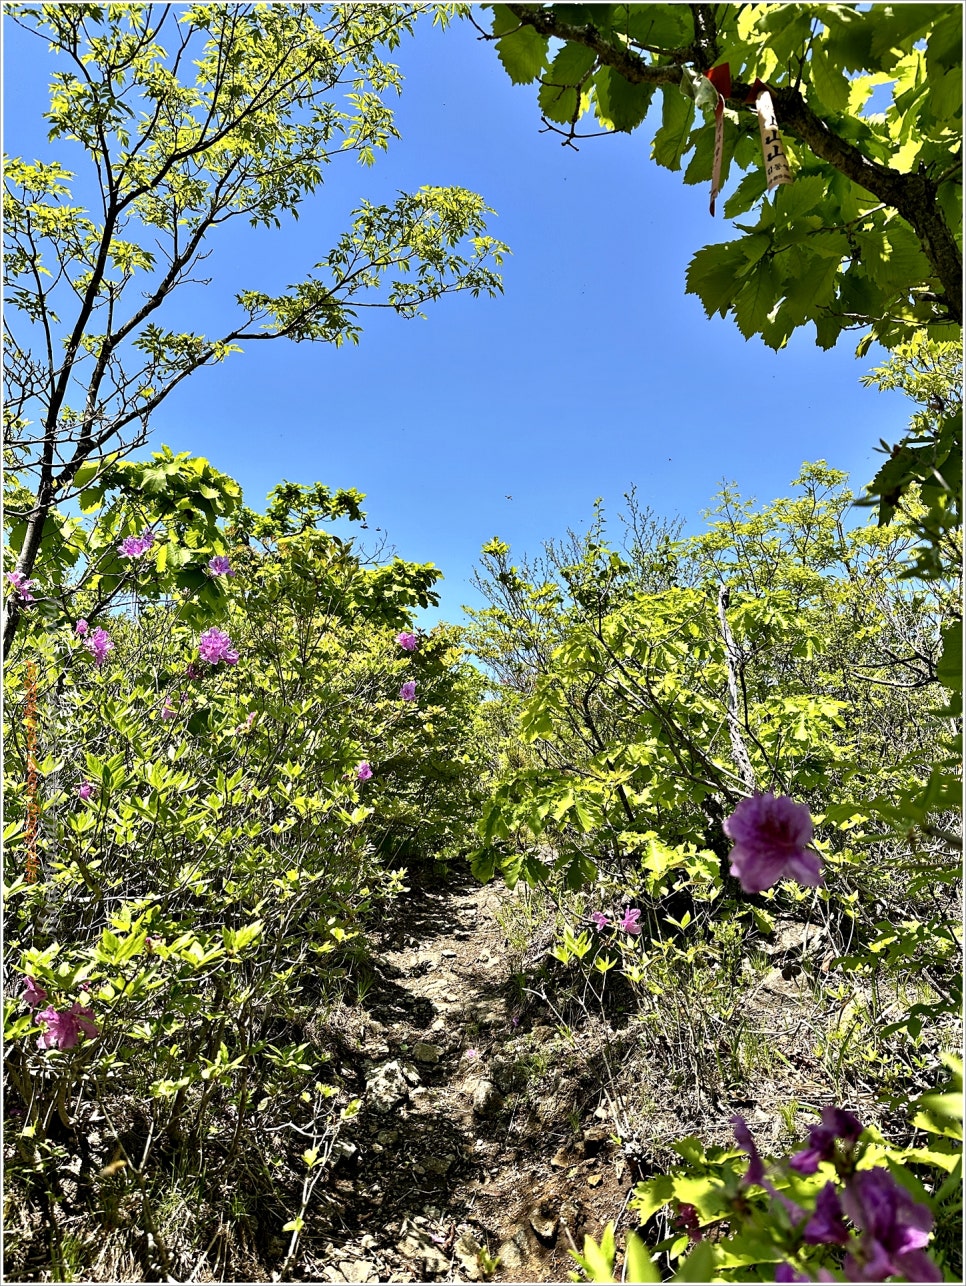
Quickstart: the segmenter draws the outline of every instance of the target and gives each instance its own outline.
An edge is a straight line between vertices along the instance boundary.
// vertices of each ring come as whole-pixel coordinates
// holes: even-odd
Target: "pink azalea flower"
[[[840,1138],[847,1143],[855,1143],[862,1132],[862,1125],[851,1113],[835,1107],[824,1107],[821,1114],[821,1124],[809,1127],[809,1146],[794,1155],[789,1160],[790,1167],[805,1175],[814,1174],[822,1161],[830,1161],[834,1158],[836,1140]]]
[[[189,680],[195,680],[201,677],[202,673],[201,669],[193,662],[190,662],[186,668],[185,675]]]
[[[411,702],[415,700],[416,688],[416,682],[411,680],[404,683],[400,688],[399,695],[402,700],[407,702]]]
[[[696,1207],[692,1204],[684,1203],[679,1205],[677,1215],[678,1224],[688,1235],[691,1241],[695,1243],[704,1239],[704,1235],[701,1228]]]
[[[162,710],[161,715],[162,720],[168,721],[176,717],[176,710],[171,703],[171,697],[169,696],[165,699],[165,704]]]
[[[417,644],[417,636],[413,633],[404,631],[396,636],[396,641],[399,646],[408,652],[415,651]]]
[[[786,1261],[777,1266],[775,1276],[776,1283],[805,1283],[815,1281],[822,1283],[830,1283],[839,1280],[824,1268],[818,1268],[817,1275],[814,1279],[800,1273],[790,1264]]]
[[[78,1001],[74,1003],[69,1011],[58,1011],[51,1006],[36,1015],[36,1021],[45,1024],[47,1030],[40,1035],[37,1042],[38,1049],[59,1048],[63,1050],[75,1047],[81,1034],[92,1038],[100,1033],[94,1021],[94,1012],[88,1007],[82,1006]]]
[[[30,591],[38,586],[40,582],[27,578],[22,572],[14,571],[6,574],[6,578],[11,584],[16,595],[23,604],[35,601],[35,597]]]
[[[75,635],[83,637],[88,633],[89,625],[85,619],[82,618],[77,621],[75,628]]]
[[[611,921],[605,914],[599,911],[591,913],[590,918],[597,930],[601,931],[610,925]]]
[[[239,658],[238,652],[232,648],[230,637],[215,627],[211,627],[201,634],[199,641],[199,651],[201,659],[212,665],[216,665],[223,661],[229,665],[235,665]]]
[[[928,1208],[913,1201],[909,1194],[884,1167],[858,1171],[851,1176],[842,1198],[845,1211],[861,1232],[860,1241],[844,1264],[847,1279],[854,1281],[884,1281],[894,1275],[913,1282],[943,1281],[943,1275],[923,1249],[928,1244],[933,1218]]]
[[[118,546],[119,551],[123,557],[134,559],[141,558],[153,542],[153,538],[146,542],[142,537],[128,536],[122,540]]]
[[[372,778],[373,772],[370,765],[367,761],[363,761],[357,766],[356,775],[360,782],[364,782]]]
[[[24,980],[24,986],[23,999],[29,1008],[36,1009],[46,1001],[47,997],[47,991],[30,976],[26,976]]]
[[[632,908],[626,910],[622,919],[618,927],[625,933],[633,934],[637,934],[641,932],[641,927],[639,922],[641,913],[640,909]]]
[[[233,577],[236,573],[232,570],[229,560],[226,556],[216,555],[211,558],[207,565],[213,575]]]
[[[848,1245],[850,1238],[844,1220],[842,1208],[837,1189],[833,1183],[828,1182],[819,1193],[816,1202],[815,1211],[804,1230],[803,1239],[807,1244],[829,1244]]]
[[[103,664],[108,654],[114,647],[113,641],[103,628],[98,627],[84,639],[84,645],[92,654],[96,665],[99,669]]]
[[[749,1167],[740,1182],[742,1187],[753,1185],[762,1187],[785,1208],[793,1222],[805,1222],[808,1213],[776,1189],[766,1175],[764,1163],[743,1117],[736,1115],[731,1118],[731,1122],[737,1142],[749,1155]]]
[[[479,1055],[478,1051],[474,1048],[470,1048],[465,1051],[464,1057],[467,1059],[472,1060],[478,1059]]]
[[[821,858],[808,847],[814,834],[808,806],[797,804],[788,797],[765,793],[742,800],[734,812],[724,823],[724,832],[735,842],[731,854],[731,874],[739,878],[743,890],[747,893],[763,892],[782,878],[791,878],[803,885],[814,886],[822,883]]]
[[[94,792],[94,786],[88,781],[84,781],[78,788],[77,792],[80,799],[86,801],[90,799]]]

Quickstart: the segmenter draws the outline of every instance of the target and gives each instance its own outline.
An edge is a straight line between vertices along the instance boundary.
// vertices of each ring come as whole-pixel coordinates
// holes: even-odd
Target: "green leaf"
[[[728,218],[734,218],[750,210],[763,196],[766,190],[767,177],[764,168],[760,166],[756,166],[743,177],[735,190],[724,205],[724,215]]]
[[[529,84],[536,80],[544,69],[547,60],[548,40],[537,33],[531,26],[523,24],[503,5],[494,5],[493,34],[500,34],[501,30],[507,32],[496,44],[497,54],[513,84]]]
[[[681,1264],[672,1278],[675,1282],[707,1283],[715,1280],[716,1257],[714,1249],[708,1241],[701,1241]]]
[[[831,58],[829,49],[824,40],[820,38],[813,44],[810,58],[807,64],[809,81],[821,105],[810,104],[820,115],[824,114],[822,109],[828,113],[837,113],[846,111],[849,103],[849,81],[842,66],[835,63]]]
[[[768,343],[768,336],[766,332],[769,314],[777,302],[782,278],[774,258],[762,258],[755,266],[748,282],[737,295],[734,302],[734,315],[739,328],[746,339],[757,333],[762,333]]]
[[[655,134],[652,146],[652,157],[659,164],[671,170],[680,170],[681,156],[686,149],[695,112],[694,102],[676,85],[662,85],[661,89],[662,95],[662,125]]]
[[[739,286],[735,280],[739,272],[747,268],[747,259],[740,240],[703,247],[693,256],[688,266],[686,277],[686,291],[700,297],[706,313],[710,317],[716,313],[725,317]]]
[[[495,849],[489,847],[479,849],[470,857],[470,869],[475,879],[482,883],[488,883],[493,877],[499,855]]]
[[[652,1215],[673,1199],[675,1188],[674,1178],[669,1175],[662,1175],[638,1183],[634,1191],[633,1203],[641,1224],[646,1224]]]
[[[544,83],[560,86],[578,86],[582,84],[596,61],[596,54],[591,48],[569,41],[555,56],[544,78]]]
[[[627,1236],[625,1262],[624,1281],[631,1283],[656,1283],[661,1281],[660,1274],[642,1241],[634,1232],[629,1232]]]
[[[597,72],[594,80],[597,117],[605,128],[623,132],[630,132],[644,121],[654,93],[655,86],[648,84],[632,84],[612,68],[604,67]]]

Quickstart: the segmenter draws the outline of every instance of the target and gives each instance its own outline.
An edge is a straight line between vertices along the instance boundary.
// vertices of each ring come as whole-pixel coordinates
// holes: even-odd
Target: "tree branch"
[[[901,173],[868,158],[858,147],[837,135],[808,105],[798,88],[787,87],[770,89],[781,128],[807,146],[818,157],[901,215],[916,232],[925,254],[943,287],[943,302],[952,321],[962,324],[962,255],[937,199],[938,183],[922,173]],[[592,24],[580,25],[559,20],[553,8],[511,3],[507,7],[518,20],[544,36],[574,42],[594,51],[601,63],[617,71],[630,83],[659,85],[679,83],[686,64],[704,74],[719,58],[712,6],[690,5],[695,28],[695,43],[687,50],[667,50],[664,55],[674,60],[660,65],[648,62],[624,44],[615,44]],[[728,102],[734,108],[747,111],[752,85],[733,81]]]

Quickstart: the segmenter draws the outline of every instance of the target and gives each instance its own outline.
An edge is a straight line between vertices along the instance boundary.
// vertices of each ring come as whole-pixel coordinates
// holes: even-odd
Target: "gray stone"
[[[438,1062],[444,1051],[440,1046],[420,1041],[414,1047],[413,1054],[417,1061],[430,1064],[434,1064]]]
[[[387,1113],[406,1101],[409,1095],[409,1088],[403,1069],[398,1061],[393,1061],[377,1067],[367,1081],[366,1092],[367,1103],[376,1112]]]
[[[488,1080],[482,1080],[476,1083],[473,1094],[473,1111],[477,1114],[485,1117],[497,1114],[503,1105],[502,1097],[494,1084]]]
[[[583,1131],[583,1148],[585,1157],[592,1157],[597,1155],[609,1141],[610,1135],[609,1128],[602,1126],[594,1126]]]
[[[379,1282],[375,1264],[368,1261],[361,1260],[356,1262],[346,1261],[340,1262],[339,1268],[346,1282],[357,1283],[368,1283]]]
[[[396,1248],[398,1253],[407,1259],[415,1261],[422,1265],[424,1272],[439,1275],[447,1274],[449,1269],[449,1260],[432,1241],[428,1234],[415,1226],[403,1224],[409,1229]]]
[[[399,1132],[395,1130],[382,1130],[376,1136],[378,1143],[386,1147],[393,1146],[398,1140],[399,1136]]]
[[[465,1277],[470,1281],[480,1281],[482,1276],[479,1258],[479,1253],[482,1248],[469,1233],[464,1233],[454,1242],[453,1253]]]
[[[425,1169],[431,1173],[442,1175],[446,1174],[451,1167],[455,1159],[452,1155],[437,1156],[427,1156],[423,1158],[423,1165]]]
[[[501,1244],[497,1253],[500,1268],[512,1272],[523,1267],[523,1261],[520,1251],[514,1241],[508,1240]]]
[[[558,1223],[557,1215],[549,1213],[538,1207],[531,1211],[529,1222],[534,1231],[541,1240],[551,1243],[555,1240]]]

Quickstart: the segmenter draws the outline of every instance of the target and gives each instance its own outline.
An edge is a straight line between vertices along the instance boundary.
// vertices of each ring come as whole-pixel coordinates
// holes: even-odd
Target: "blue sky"
[[[444,572],[441,610],[424,618],[459,619],[461,603],[479,603],[468,582],[482,544],[497,534],[519,554],[590,520],[596,496],[614,516],[631,484],[656,512],[682,516],[692,531],[724,478],[765,502],[785,493],[803,460],[822,459],[851,473],[857,490],[877,469],[876,442],[900,436],[911,408],[902,396],[862,389],[858,379],[882,354],[856,362],[849,337],[826,354],[803,332],[777,355],[721,319],[706,320],[699,299],[684,294],[685,267],[697,248],[729,237],[728,221],[709,218],[707,185],[691,186],[649,161],[650,122],[631,136],[588,139],[575,152],[541,130],[534,87],[512,87],[492,48],[465,22],[441,32],[427,23],[393,55],[407,79],[395,111],[403,138],[371,169],[337,164],[298,222],[274,233],[230,226],[207,266],[215,280],[188,300],[189,313],[212,327],[231,318],[233,293],[248,288],[273,290],[299,279],[334,243],[361,197],[377,202],[424,184],[459,185],[478,191],[497,212],[490,230],[513,251],[504,268],[505,295],[495,300],[450,297],[429,308],[426,322],[371,312],[359,348],[263,343],[186,382],[155,415],[152,443],[205,456],[238,479],[255,508],[279,479],[365,491],[371,526],[382,527],[402,557],[436,563]],[[51,152],[42,119],[50,59],[44,44],[5,23],[5,149],[16,155],[76,164],[75,158]]]

